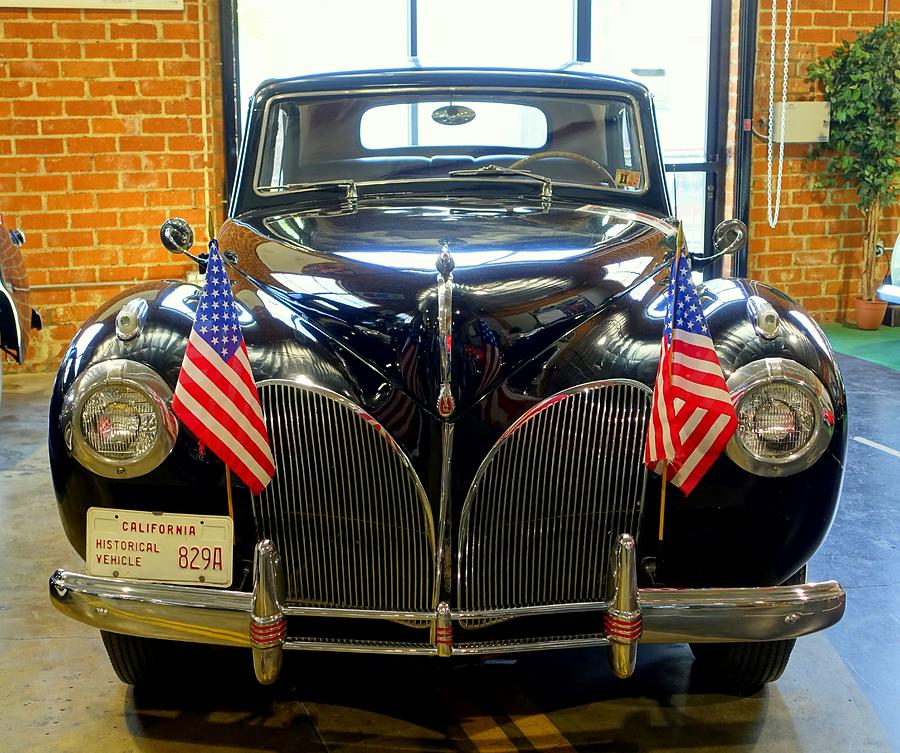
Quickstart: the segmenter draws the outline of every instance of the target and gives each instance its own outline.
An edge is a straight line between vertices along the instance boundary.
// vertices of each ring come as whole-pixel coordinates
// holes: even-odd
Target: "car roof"
[[[391,88],[400,86],[415,87],[495,87],[517,89],[565,89],[570,90],[620,92],[641,99],[650,97],[647,88],[639,82],[613,76],[570,70],[538,70],[486,68],[412,68],[324,73],[281,79],[270,79],[261,83],[254,94],[255,103],[260,104],[269,98],[278,94]]]

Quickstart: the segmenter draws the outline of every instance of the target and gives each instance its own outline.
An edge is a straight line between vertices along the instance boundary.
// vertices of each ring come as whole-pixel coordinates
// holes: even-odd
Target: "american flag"
[[[724,448],[737,426],[737,418],[716,354],[699,298],[692,282],[690,268],[686,254],[678,254],[673,264],[668,292],[666,316],[645,451],[645,463],[656,470],[662,462],[668,462],[670,481],[688,495]]]
[[[191,430],[201,443],[213,451],[247,486],[256,495],[271,481],[275,468],[257,389],[253,379],[247,352],[238,320],[237,309],[216,240],[209,243],[209,255],[205,285],[199,301],[194,322],[179,375],[172,404],[174,412],[186,427]]]
[[[481,375],[475,392],[480,393],[490,385],[499,373],[501,366],[501,353],[497,337],[484,320],[479,318],[475,324],[475,330],[482,343],[482,348],[477,350],[474,354],[475,360],[480,369]]]
[[[390,386],[390,396],[371,412],[394,436],[402,437],[408,432],[416,415],[411,398],[423,399],[419,378],[418,364],[421,358],[420,348],[421,338],[418,325],[411,328],[400,351],[399,364],[401,386],[394,385]]]

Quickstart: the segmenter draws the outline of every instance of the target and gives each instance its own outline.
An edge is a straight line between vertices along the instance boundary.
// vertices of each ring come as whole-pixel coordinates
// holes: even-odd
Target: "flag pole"
[[[234,520],[233,505],[233,497],[231,471],[229,466],[225,463],[225,480],[227,497],[228,515],[231,520]],[[215,220],[214,211],[211,207],[207,209],[207,231],[209,243],[215,238]]]
[[[658,559],[662,560],[662,546],[664,537],[665,510],[667,483],[668,460],[664,460],[662,470],[658,538],[659,545],[658,552]],[[675,255],[672,268],[677,271],[679,265],[682,247],[684,242],[682,223],[679,219],[677,230]],[[671,345],[671,330],[670,332],[670,346],[668,350],[668,380],[671,385],[673,349]],[[673,287],[670,304],[673,318],[672,326],[674,326],[675,305],[678,287],[676,283]]]
[[[233,520],[234,519],[231,474],[230,468],[226,463],[225,468],[225,478],[227,495],[228,513],[229,518]]]
[[[660,545],[660,550],[664,537],[664,527],[665,513],[666,495],[667,479],[668,461],[663,461],[663,465],[662,472],[659,522],[658,537],[658,541]]]
[[[208,240],[213,240],[215,237],[215,221],[214,212],[212,208],[207,209],[207,228]]]

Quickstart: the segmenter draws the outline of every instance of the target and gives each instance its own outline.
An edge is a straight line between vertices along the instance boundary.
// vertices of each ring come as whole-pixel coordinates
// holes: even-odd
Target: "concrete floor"
[[[900,373],[851,358],[843,358],[852,412],[851,433],[886,447],[851,441],[843,504],[831,536],[809,567],[812,579],[839,578],[848,588],[847,617],[831,631],[800,640],[785,676],[754,698],[737,698],[709,693],[693,673],[687,646],[642,646],[636,676],[624,682],[611,678],[603,651],[585,650],[526,655],[516,661],[449,662],[340,655],[290,655],[285,680],[269,690],[252,681],[248,658],[237,652],[216,653],[201,666],[173,666],[173,690],[163,695],[136,693],[116,680],[96,632],[60,616],[48,603],[46,579],[56,566],[79,569],[82,565],[62,535],[47,469],[45,426],[49,377],[7,375],[0,424],[0,673],[0,751],[169,752],[416,750],[429,751],[712,751],[900,751],[900,557],[896,548],[900,526],[896,489],[900,480],[900,436]]]

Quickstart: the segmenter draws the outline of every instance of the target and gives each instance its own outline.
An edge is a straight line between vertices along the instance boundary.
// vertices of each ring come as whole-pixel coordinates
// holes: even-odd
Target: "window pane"
[[[666,162],[689,162],[705,160],[708,89],[708,66],[710,23],[710,0],[593,0],[591,19],[591,62],[583,66],[588,70],[637,79],[646,85],[654,95],[663,154]]]
[[[308,0],[300,5],[294,0],[243,0],[238,9],[241,98],[246,99],[264,79],[293,76],[320,72],[362,70],[378,68],[403,67],[409,64],[408,49],[407,0],[379,0],[375,2],[361,2],[357,0]]]
[[[450,171],[478,169],[492,164],[501,167],[526,167],[554,181],[593,186],[616,192],[641,191],[646,179],[631,101],[610,96],[581,97],[470,92],[465,101],[453,101],[428,89],[420,93],[405,90],[381,92],[364,96],[314,95],[283,96],[267,107],[263,142],[257,158],[259,189],[268,193],[295,189],[297,184],[342,180],[369,181],[446,177]],[[458,123],[454,125],[436,122],[436,118]]]
[[[360,140],[365,149],[387,149],[405,146],[430,146],[483,145],[534,149],[543,146],[547,140],[547,118],[538,108],[509,103],[428,101],[420,103],[401,103],[374,107],[363,113],[360,126]],[[459,111],[464,112],[465,121],[452,124],[441,124],[441,118]],[[415,122],[418,127],[409,127]]]
[[[703,172],[667,172],[668,191],[675,211],[675,216],[682,221],[687,247],[693,253],[703,253],[706,247],[705,228],[705,219],[706,203],[705,199],[707,174]]]
[[[418,51],[422,66],[489,66],[507,68],[557,68],[573,60],[574,31],[574,3],[570,0],[489,0],[453,0],[418,0]]]

